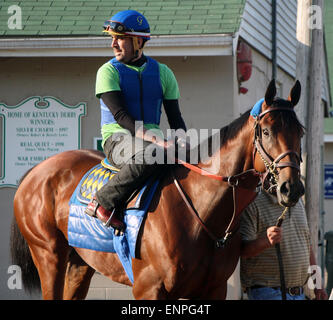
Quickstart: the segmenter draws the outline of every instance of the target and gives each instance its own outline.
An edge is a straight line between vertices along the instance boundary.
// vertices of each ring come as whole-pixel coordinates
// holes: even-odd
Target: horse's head
[[[294,108],[300,99],[301,89],[300,81],[297,81],[291,90],[288,99],[275,98],[276,92],[275,80],[271,80],[266,92],[264,101],[262,104],[261,113],[256,117],[255,134],[255,141],[254,164],[255,169],[263,173],[263,187],[270,192],[276,195],[280,204],[289,207],[295,205],[300,197],[304,194],[304,186],[300,179],[301,145],[301,139],[304,132],[304,128],[297,118]]]

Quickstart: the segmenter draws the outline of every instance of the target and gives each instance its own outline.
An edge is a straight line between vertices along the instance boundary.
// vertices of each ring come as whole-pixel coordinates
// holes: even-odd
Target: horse
[[[105,157],[103,153],[91,150],[75,150],[62,152],[43,161],[34,167],[22,178],[14,198],[14,215],[12,227],[11,246],[13,261],[22,267],[23,284],[27,290],[41,289],[43,299],[84,299],[87,294],[92,276],[96,271],[112,280],[132,287],[134,299],[226,299],[227,281],[236,268],[240,255],[241,241],[238,227],[241,213],[257,194],[256,188],[262,178],[262,185],[268,185],[276,194],[281,205],[292,207],[305,192],[300,177],[300,163],[301,141],[304,128],[297,118],[294,108],[300,97],[301,86],[297,80],[287,99],[277,98],[275,83],[273,79],[267,87],[260,113],[255,116],[250,114],[250,110],[219,131],[222,143],[208,161],[199,161],[197,165],[175,164],[163,177],[154,196],[139,235],[137,246],[138,257],[132,260],[134,283],[129,280],[116,254],[72,247],[68,243],[67,233],[70,198],[83,175]],[[211,168],[217,169],[213,175],[208,172]]]

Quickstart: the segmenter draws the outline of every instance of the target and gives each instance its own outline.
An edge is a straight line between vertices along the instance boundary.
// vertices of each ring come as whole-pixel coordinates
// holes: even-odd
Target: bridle
[[[255,158],[255,154],[257,151],[265,165],[266,170],[264,173],[258,172],[254,168],[233,176],[223,176],[212,174],[205,170],[199,167],[178,159],[177,162],[189,169],[205,176],[209,178],[225,182],[233,189],[233,199],[234,209],[232,217],[223,237],[221,238],[216,236],[207,228],[194,207],[190,199],[183,189],[176,177],[172,169],[172,172],[174,183],[183,200],[191,213],[214,242],[216,248],[224,248],[227,241],[237,230],[234,226],[235,219],[237,215],[236,200],[236,188],[241,187],[245,189],[249,189],[245,182],[251,176],[259,177],[262,181],[262,185],[267,184],[267,180],[269,177],[269,182],[274,184],[270,188],[276,187],[278,179],[278,168],[292,167],[300,171],[300,165],[293,162],[280,161],[289,154],[295,155],[298,162],[299,163],[301,159],[297,152],[290,150],[283,152],[274,159],[265,151],[262,143],[260,121],[267,113],[274,111],[284,111],[295,112],[292,108],[280,107],[270,107],[261,113],[255,118],[254,133],[253,164]],[[285,210],[282,216],[280,217],[281,221],[284,219]]]
[[[300,171],[301,153],[297,153],[296,151],[292,150],[288,150],[284,152],[279,155],[274,159],[266,152],[264,148],[262,143],[262,139],[260,121],[265,115],[273,111],[284,111],[295,112],[293,108],[281,107],[270,107],[262,112],[255,118],[254,131],[254,138],[253,159],[253,164],[257,151],[264,164],[266,169],[264,173],[262,173],[261,178],[263,188],[271,193],[275,192],[277,187],[278,179],[278,168],[282,168],[289,167],[295,168],[299,173]],[[296,157],[297,163],[288,161],[280,161],[284,158],[289,155],[293,155]]]

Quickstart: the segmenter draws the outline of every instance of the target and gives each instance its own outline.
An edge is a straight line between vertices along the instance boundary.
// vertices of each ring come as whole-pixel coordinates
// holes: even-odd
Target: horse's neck
[[[231,189],[227,183],[215,180],[192,171],[188,173],[187,178],[182,181],[185,190],[190,198],[200,217],[203,221],[207,221],[212,228],[217,230],[216,234],[224,225],[229,223],[233,212],[233,201]],[[201,162],[198,166],[204,168],[211,173],[223,176],[230,176],[238,174],[252,168],[253,166],[252,156],[253,144],[253,125],[249,120],[236,136],[229,141],[225,142],[221,148],[215,152],[208,162]],[[216,214],[216,211],[222,211],[223,213]]]

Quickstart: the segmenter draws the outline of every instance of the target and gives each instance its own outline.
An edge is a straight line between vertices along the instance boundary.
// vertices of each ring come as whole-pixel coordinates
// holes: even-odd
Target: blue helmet
[[[136,37],[141,37],[146,40],[150,40],[150,27],[148,22],[146,18],[140,13],[134,10],[125,10],[117,13],[104,23],[104,32],[105,32],[111,35],[126,35]]]

